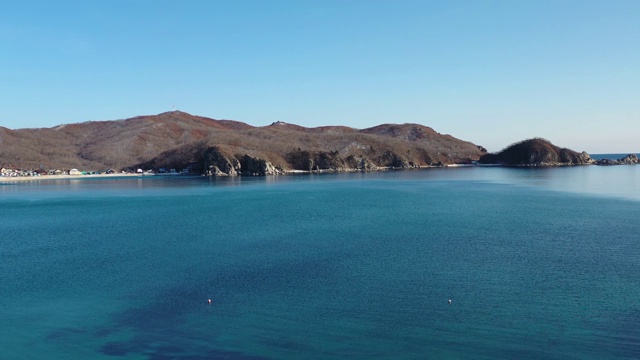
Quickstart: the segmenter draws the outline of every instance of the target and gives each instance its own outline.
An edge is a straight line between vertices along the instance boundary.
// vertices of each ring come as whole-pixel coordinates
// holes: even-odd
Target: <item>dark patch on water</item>
[[[265,358],[238,352],[214,349],[217,336],[215,327],[207,330],[206,341],[210,343],[210,347],[201,345],[203,339],[196,333],[185,333],[187,317],[201,312],[218,311],[225,309],[231,311],[247,298],[261,297],[266,294],[281,293],[285,295],[293,288],[301,286],[310,290],[320,281],[327,281],[335,271],[335,262],[340,260],[335,258],[331,260],[314,258],[293,260],[289,258],[275,260],[265,257],[240,267],[232,266],[225,269],[217,269],[214,276],[199,277],[190,277],[176,285],[157,291],[153,296],[153,300],[137,307],[130,308],[113,315],[114,326],[102,328],[92,333],[97,337],[101,334],[112,334],[119,329],[128,328],[135,330],[134,338],[121,342],[108,342],[100,351],[109,356],[123,356],[129,354],[148,354],[149,358],[154,360],[173,359],[200,359],[204,358],[225,359],[265,359]],[[263,342],[267,347],[303,353],[315,353],[313,347],[293,340],[277,340],[267,339]],[[213,289],[218,293],[230,295],[214,300],[213,305],[206,305],[207,293]]]
[[[127,355],[131,353],[145,354],[148,360],[186,360],[209,359],[246,360],[269,360],[265,357],[249,355],[241,352],[215,349],[197,348],[192,347],[188,354],[183,347],[171,345],[152,346],[146,341],[131,340],[120,342],[111,342],[106,344],[101,348],[100,352],[106,355],[119,357]]]
[[[298,351],[296,352],[315,353],[316,351],[312,346],[298,342],[293,340],[285,339],[269,339],[260,342],[270,347],[283,349],[288,351],[286,352]]]
[[[153,300],[146,303],[142,306],[128,309],[113,316],[117,328],[124,327],[131,327],[141,330],[147,329],[152,330],[168,327],[177,327],[182,323],[185,316],[201,310],[206,303],[211,288],[218,294],[231,294],[226,297],[214,299],[214,303],[211,307],[216,308],[228,301],[240,301],[247,296],[254,297],[281,292],[287,292],[293,287],[308,287],[310,291],[320,283],[330,280],[332,276],[336,271],[336,262],[340,261],[337,257],[331,260],[320,258],[296,260],[288,258],[279,260],[267,259],[260,259],[253,263],[242,266],[216,270],[215,275],[199,278],[191,277],[181,283],[165,289],[158,290],[158,293],[153,295]]]
[[[196,360],[207,359],[230,360],[267,360],[270,358],[249,355],[239,352],[219,350],[208,350],[199,354],[193,355],[175,355],[157,354],[153,354],[148,357],[149,360]]]
[[[118,342],[110,342],[102,346],[100,352],[110,356],[124,356],[132,350],[128,343]]]
[[[181,347],[173,345],[161,345],[155,347],[156,351],[160,352],[161,353],[181,353],[185,351],[185,349]]]

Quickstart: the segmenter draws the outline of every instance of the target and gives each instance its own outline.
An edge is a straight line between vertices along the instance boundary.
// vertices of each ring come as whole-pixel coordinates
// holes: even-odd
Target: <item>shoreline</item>
[[[126,177],[147,177],[150,175],[130,174],[103,174],[81,175],[52,175],[30,176],[18,176],[14,177],[0,176],[0,183],[21,182],[27,181],[60,180],[70,180],[90,178],[103,178]]]
[[[182,176],[177,175],[173,176],[164,176],[155,174],[151,175],[147,174],[129,173],[117,173],[113,174],[102,174],[80,175],[52,175],[30,176],[20,176],[14,177],[0,176],[0,184],[16,182],[41,181],[62,180],[73,180],[93,178],[106,178],[129,177],[147,178],[164,177],[169,177],[173,178]],[[341,171],[331,170],[286,170],[282,173],[270,175],[261,175],[264,176],[276,176],[299,175],[348,172],[362,172],[362,170],[356,169],[350,169]],[[438,168],[433,166],[418,166],[413,168],[405,168],[383,167],[366,172],[383,172],[390,171]],[[468,167],[473,165],[447,165],[440,168],[451,167]],[[194,175],[191,176],[206,176],[204,175]],[[245,176],[254,177],[251,175],[243,175]],[[229,177],[228,175],[218,177]],[[217,176],[208,176],[212,178]]]
[[[132,173],[117,173],[113,174],[70,175],[19,176],[15,177],[0,176],[0,184],[35,181],[68,180],[108,178],[117,178],[134,177],[138,178],[161,177],[180,177],[179,175],[171,176],[167,176]],[[488,168],[497,167],[520,168],[544,168],[563,167],[586,166],[611,166],[602,164],[591,163],[589,164],[539,164],[517,165],[489,164],[449,164],[442,166],[418,166],[410,168],[382,167],[364,172],[379,172],[407,170],[420,170],[438,168]],[[359,169],[338,170],[332,169],[321,170],[285,170],[281,173],[264,175],[248,175],[249,177],[258,176],[278,176],[335,173],[363,172]],[[622,163],[617,165],[635,165]],[[221,177],[229,177],[229,175],[222,175]],[[193,174],[190,176],[199,176]],[[202,177],[207,175],[198,175]],[[211,177],[219,177],[217,176],[208,176]]]

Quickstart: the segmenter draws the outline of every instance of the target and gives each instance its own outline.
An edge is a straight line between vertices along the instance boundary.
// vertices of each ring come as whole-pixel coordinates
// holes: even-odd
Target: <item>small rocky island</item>
[[[542,138],[535,138],[522,141],[514,144],[497,153],[488,153],[482,156],[477,163],[482,164],[489,164],[518,167],[557,166],[592,165],[609,165],[638,164],[638,157],[634,154],[630,154],[620,159],[615,160],[611,159],[601,159],[593,160],[587,152],[578,152],[565,148],[561,148]]]
[[[497,153],[484,154],[479,161],[480,164],[499,164],[507,166],[559,166],[582,165],[592,164],[593,161],[587,152],[580,153],[566,148],[561,148],[553,144],[548,140],[539,138],[535,138],[522,141],[514,144]]]

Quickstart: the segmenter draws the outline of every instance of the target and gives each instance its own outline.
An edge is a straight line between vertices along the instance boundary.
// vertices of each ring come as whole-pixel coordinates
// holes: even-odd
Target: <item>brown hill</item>
[[[548,166],[571,165],[582,165],[594,163],[586,152],[579,153],[572,150],[556,146],[546,139],[535,138],[526,140],[513,144],[496,154],[486,154],[480,158],[480,163],[489,164],[501,164],[509,166]]]
[[[219,158],[210,154],[214,146],[218,154],[233,163],[229,158],[234,157],[241,162],[255,164],[247,159],[263,160],[281,170],[322,170],[375,169],[379,167],[407,167],[470,162],[483,156],[481,148],[471,143],[438,133],[430,128],[415,124],[392,125],[386,124],[362,130],[341,126],[329,126],[310,128],[279,122],[263,127],[255,127],[238,121],[218,120],[175,111],[151,116],[140,116],[125,120],[107,121],[95,121],[57,126],[53,128],[12,130],[0,127],[0,164],[29,169],[79,168],[89,170],[147,168],[155,169],[164,167],[180,169],[196,164],[201,172],[211,171],[213,165],[204,161],[207,150],[209,159]],[[241,173],[249,170],[241,169]]]

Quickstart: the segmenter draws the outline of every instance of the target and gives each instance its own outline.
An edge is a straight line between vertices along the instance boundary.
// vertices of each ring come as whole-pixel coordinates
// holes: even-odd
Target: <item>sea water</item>
[[[597,160],[602,159],[606,159],[617,160],[625,157],[628,155],[632,154],[637,156],[640,154],[634,153],[610,153],[608,154],[590,154],[590,158]]]
[[[206,178],[115,178],[7,183],[0,185],[0,359],[371,359],[524,359],[640,359],[640,166],[602,167],[598,166],[540,169],[466,168],[375,173],[214,179]]]

